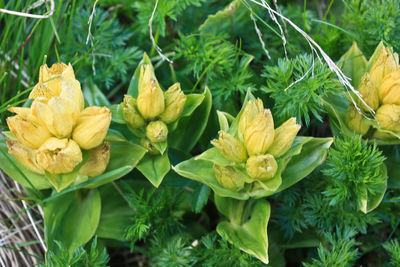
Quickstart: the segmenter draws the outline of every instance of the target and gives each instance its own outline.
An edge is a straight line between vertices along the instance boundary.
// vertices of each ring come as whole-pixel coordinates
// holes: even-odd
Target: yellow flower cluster
[[[140,67],[140,75],[138,85],[138,98],[136,99],[126,94],[123,101],[121,104],[124,119],[132,129],[145,128],[146,138],[142,140],[142,144],[152,152],[151,145],[148,141],[149,140],[154,143],[167,141],[168,131],[167,123],[168,124],[175,122],[181,115],[186,101],[186,97],[182,91],[178,82],[174,84],[164,93],[160,87],[154,73],[153,67],[149,64],[145,64]]]
[[[374,54],[369,61],[370,70],[363,75],[360,83],[357,89],[361,95],[366,104],[376,112],[376,121],[382,129],[396,132],[400,132],[400,77],[399,56],[381,43],[377,48]],[[346,121],[350,129],[355,132],[363,135],[367,133],[370,127],[362,121],[362,115],[356,109],[354,105],[350,105],[346,117]],[[390,137],[378,131],[374,133],[376,137]],[[360,103],[360,108],[364,111],[368,111],[365,104]]]
[[[238,164],[245,164],[247,173],[251,178],[262,181],[268,180],[274,177],[277,171],[278,167],[276,159],[282,156],[290,149],[297,134],[300,129],[300,125],[296,124],[296,119],[292,118],[288,120],[279,127],[274,130],[274,122],[270,109],[264,109],[261,99],[256,100],[251,100],[247,103],[241,116],[239,122],[237,134],[237,138],[223,131],[219,131],[219,139],[214,139],[211,142],[225,158]],[[243,187],[244,181],[233,167],[226,167],[215,164],[214,169],[218,182],[223,186],[229,189],[237,190]]]
[[[7,118],[8,127],[16,139],[8,139],[7,144],[10,154],[14,155],[24,166],[33,171],[42,174],[46,171],[52,174],[69,173],[83,160],[81,149],[90,150],[90,157],[87,163],[80,170],[83,175],[96,176],[104,172],[109,160],[109,144],[102,144],[107,133],[111,120],[111,114],[108,108],[95,106],[84,108],[84,100],[80,84],[75,78],[72,66],[61,63],[56,63],[50,68],[46,65],[41,66],[39,74],[39,81],[30,93],[29,98],[33,100],[31,107],[14,107],[9,109],[15,116]]]

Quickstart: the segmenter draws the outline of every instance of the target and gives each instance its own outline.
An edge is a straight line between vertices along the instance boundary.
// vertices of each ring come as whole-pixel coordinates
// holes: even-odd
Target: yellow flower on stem
[[[274,157],[275,156],[269,155],[271,154],[267,154],[265,155],[252,156],[247,160],[246,164],[246,168],[248,175],[254,179],[260,180],[261,181],[265,181],[269,179],[273,178],[277,171],[278,167],[278,165]]]
[[[388,130],[396,132],[400,131],[400,105],[388,104],[384,104],[386,105],[383,105],[377,110],[376,115],[376,119],[379,125],[382,129]]]
[[[213,166],[216,177],[217,180],[219,184],[228,189],[236,191],[241,189],[242,187],[243,189],[244,181],[240,174],[235,171],[233,167],[227,166],[226,167],[215,164]]]
[[[279,157],[285,154],[291,147],[297,134],[301,127],[300,125],[296,124],[296,118],[291,118],[285,122],[279,127],[275,130],[275,134],[273,143],[269,149],[268,148],[268,153],[274,156],[275,157]]]
[[[266,109],[259,113],[255,118],[247,127],[244,134],[244,140],[247,151],[249,155],[257,155],[264,154],[272,144],[274,140],[274,123],[272,115],[270,109]]]
[[[131,96],[125,94],[123,102],[121,104],[122,111],[124,119],[128,124],[130,127],[134,128],[134,129],[143,127],[145,125],[145,121],[141,115],[140,114],[137,107],[137,100]]]
[[[149,123],[146,128],[146,135],[148,139],[152,142],[156,143],[159,142],[163,142],[167,140],[168,130],[168,129],[165,123],[159,120],[160,121],[154,121]]]
[[[384,77],[382,84],[379,89],[379,98],[382,104],[395,104],[400,105],[400,68],[397,68],[397,69]]]
[[[264,110],[263,104],[261,99],[257,98],[259,99],[248,101],[240,118],[239,122],[238,131],[239,137],[242,141],[245,131],[250,124],[256,117],[256,116]]]
[[[224,157],[232,161],[237,163],[246,161],[248,157],[245,146],[244,146],[242,142],[241,142],[231,135],[222,131],[219,131],[219,139],[215,139],[210,142],[221,152],[221,153]]]
[[[176,83],[170,87],[165,93],[164,95],[165,103],[165,108],[164,112],[160,115],[160,119],[166,123],[168,124],[173,122],[179,118],[183,111],[184,105],[186,101],[186,97],[182,91],[180,85],[180,83]]]

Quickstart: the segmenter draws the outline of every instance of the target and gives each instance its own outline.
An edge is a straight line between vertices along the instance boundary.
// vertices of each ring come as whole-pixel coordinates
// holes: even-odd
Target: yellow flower
[[[252,100],[248,101],[240,118],[238,129],[239,138],[242,140],[246,129],[259,113],[261,113],[264,109],[263,104],[261,99],[257,98],[256,100]]]
[[[166,123],[168,124],[173,122],[178,119],[181,115],[183,111],[184,105],[186,101],[186,97],[182,91],[180,85],[180,83],[176,83],[170,87],[165,93],[164,95],[165,103],[165,108],[164,112],[160,115],[160,119]]]
[[[377,88],[371,80],[369,73],[365,73],[361,80],[359,87],[357,89],[360,93],[362,97],[362,98],[368,106],[374,110],[376,110],[379,106],[378,88]],[[365,111],[369,111],[368,110],[364,103],[360,103],[360,107]]]
[[[36,149],[32,149],[26,146],[22,143],[18,141],[7,139],[6,142],[8,149],[8,153],[16,157],[21,163],[22,164],[29,169],[37,173],[44,174],[44,172],[43,168],[39,166],[36,160],[36,154],[37,150]]]
[[[382,129],[388,130],[396,132],[400,131],[400,105],[388,104],[384,104],[386,105],[383,105],[377,110],[376,115],[376,119],[379,125]]]
[[[138,109],[142,116],[146,119],[153,119],[160,115],[164,110],[165,106],[164,99],[164,95],[162,89],[158,85],[158,84],[155,80],[151,80],[142,90],[139,94],[137,101]]]
[[[349,128],[350,129],[356,133],[363,135],[367,133],[369,129],[370,126],[364,123],[362,119],[363,119],[363,117],[353,105],[350,105],[346,114],[345,119],[346,123]]]
[[[139,94],[146,88],[149,83],[154,82],[155,84],[155,86],[159,87],[159,85],[155,75],[154,70],[151,64],[145,64],[140,67],[140,73],[138,85],[138,90]]]
[[[246,168],[248,175],[254,179],[260,180],[261,181],[265,181],[274,177],[278,168],[278,166],[274,156],[273,156],[269,154],[265,154],[267,155],[250,156],[246,163]]]
[[[47,140],[37,151],[36,159],[39,165],[45,170],[52,174],[68,173],[74,170],[74,169],[82,160],[82,154],[80,149],[78,145],[74,140],[70,139],[60,139],[53,137]]]
[[[163,142],[167,140],[168,130],[168,129],[165,123],[161,121],[153,121],[148,124],[146,128],[146,135],[147,137],[150,141],[155,143],[159,142]]]
[[[37,148],[41,146],[51,135],[47,128],[40,123],[34,115],[33,117],[31,110],[28,108],[10,108],[9,111],[17,113],[17,115],[10,117],[8,117],[6,121],[11,132],[16,138],[26,145],[32,148]]]
[[[300,125],[296,124],[296,118],[291,118],[285,122],[279,127],[275,130],[275,134],[273,143],[269,149],[268,148],[268,153],[274,156],[275,157],[279,157],[283,155],[290,149],[297,134],[301,127]]]
[[[395,104],[400,105],[400,68],[396,68],[398,69],[385,76],[383,80],[382,84],[379,89],[379,97],[382,103],[385,104]]]
[[[384,77],[390,73],[398,68],[399,64],[399,58],[397,53],[393,53],[390,48],[385,47],[382,42],[381,42],[376,49],[374,53],[369,62],[369,65],[372,66],[369,72],[371,77],[371,81],[379,88],[381,85]]]
[[[145,125],[145,121],[140,114],[137,108],[137,103],[136,99],[131,96],[125,94],[123,102],[121,104],[122,111],[124,119],[128,124],[130,127],[135,128],[140,128],[144,126]]]
[[[210,142],[221,152],[221,153],[224,157],[234,162],[245,162],[248,157],[245,146],[244,146],[242,142],[241,142],[231,135],[222,131],[219,131],[219,140],[215,139]]]
[[[81,112],[75,128],[74,129],[72,135],[73,140],[77,142],[81,148],[88,150],[98,146],[102,143],[107,133],[111,120],[111,113],[109,109],[105,107],[92,106],[85,109]]]
[[[80,168],[79,172],[84,175],[86,175],[90,177],[95,177],[100,175],[105,171],[109,161],[110,157],[110,143],[107,142],[97,147],[90,150],[90,156],[88,161]]]
[[[228,166],[226,167],[215,164],[213,166],[216,177],[217,180],[219,184],[225,188],[236,191],[240,190],[244,185],[244,181],[240,174],[235,171],[233,167]]]
[[[270,109],[266,109],[259,113],[255,118],[247,127],[244,134],[244,140],[247,151],[249,155],[257,155],[264,154],[272,144],[274,139],[274,124],[272,115]]]

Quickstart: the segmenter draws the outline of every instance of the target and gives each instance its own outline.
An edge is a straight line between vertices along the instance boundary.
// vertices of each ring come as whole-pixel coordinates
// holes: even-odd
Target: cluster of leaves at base
[[[385,158],[377,147],[361,140],[361,137],[346,137],[342,139],[339,138],[335,140],[334,147],[330,149],[327,160],[323,168],[322,173],[326,175],[321,180],[321,173],[315,172],[301,183],[277,195],[277,198],[282,201],[276,214],[279,224],[287,237],[291,238],[297,232],[301,232],[305,229],[316,227],[320,232],[326,230],[331,231],[336,228],[346,226],[351,227],[362,233],[366,233],[367,226],[378,223],[379,219],[375,210],[366,214],[358,210],[358,205],[359,199],[364,198],[364,192],[367,191],[370,195],[376,192],[375,185],[381,183],[381,179],[387,179],[387,177],[383,177],[377,174],[384,163]]]
[[[372,0],[368,1],[358,0],[348,0],[343,2],[345,3],[345,11],[343,17],[347,28],[351,30],[356,36],[356,40],[365,54],[370,55],[372,54],[376,46],[381,40],[385,42],[385,44],[393,47],[395,51],[400,51],[400,6],[398,1],[394,0]]]
[[[205,266],[216,267],[221,265],[234,267],[259,266],[265,266],[264,264],[255,258],[241,251],[237,248],[231,245],[224,239],[223,239],[214,232],[205,236],[199,241],[195,241],[191,245],[180,237],[175,236],[164,243],[157,239],[152,239],[152,245],[150,249],[150,254],[152,262],[152,266],[161,266],[165,267],[180,266]]]
[[[358,233],[355,231],[348,228],[342,230],[338,229],[334,234],[329,233],[325,233],[324,236],[327,242],[326,246],[321,243],[318,249],[318,258],[312,259],[310,263],[303,263],[303,266],[308,267],[332,266],[341,267],[348,267],[353,266],[359,255],[358,250],[356,246],[360,244],[355,240],[354,236]]]
[[[266,66],[262,76],[267,79],[267,86],[263,87],[263,91],[269,94],[274,101],[274,106],[273,110],[274,116],[281,122],[285,121],[291,117],[296,117],[298,121],[303,121],[308,127],[312,116],[322,122],[322,116],[325,112],[325,110],[322,98],[330,94],[338,93],[341,89],[341,85],[326,65],[311,55],[304,54],[292,59],[279,59],[277,66]]]
[[[135,211],[135,215],[132,219],[132,223],[125,231],[125,236],[131,243],[131,250],[137,241],[141,240],[145,240],[147,236],[152,236],[157,235],[162,237],[169,236],[182,232],[183,226],[180,221],[181,219],[179,211],[179,206],[182,200],[179,196],[182,195],[175,191],[175,192],[170,191],[165,188],[155,189],[153,188],[145,193],[144,188],[137,194],[133,189],[126,185],[125,187],[129,190],[128,198],[130,205]]]
[[[91,35],[88,43],[87,41],[88,31],[88,19],[90,16],[90,7],[82,8],[86,5],[82,3],[83,7],[75,9],[76,14],[73,19],[72,30],[74,33],[72,42],[71,51],[67,51],[68,46],[62,46],[61,53],[70,55],[69,61],[76,64],[75,71],[77,78],[82,81],[88,77],[92,77],[96,84],[104,84],[108,90],[116,81],[126,82],[130,77],[132,71],[142,57],[143,53],[137,46],[128,46],[128,41],[133,35],[131,31],[127,28],[122,27],[114,13],[111,13],[100,8],[96,8],[96,12],[91,25]]]
[[[55,245],[52,250],[48,250],[46,254],[46,264],[40,264],[37,266],[44,267],[58,267],[62,266],[79,267],[106,267],[110,259],[107,253],[105,247],[101,252],[97,246],[97,236],[92,241],[91,245],[90,250],[86,250],[82,247],[77,248],[73,251],[72,258],[68,251],[61,242],[55,241]]]
[[[383,248],[389,253],[391,258],[390,261],[391,266],[400,266],[400,245],[398,239],[393,239],[383,244]]]

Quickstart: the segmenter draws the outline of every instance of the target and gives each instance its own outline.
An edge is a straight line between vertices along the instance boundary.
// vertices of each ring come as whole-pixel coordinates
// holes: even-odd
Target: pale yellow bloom
[[[371,81],[379,88],[381,85],[384,77],[390,73],[398,68],[399,64],[399,58],[397,53],[392,53],[391,49],[384,46],[382,42],[381,42],[375,51],[373,55],[370,60],[369,64],[372,66],[369,72],[371,77]]]
[[[244,181],[240,174],[235,171],[233,167],[228,166],[226,167],[215,164],[213,166],[216,177],[217,180],[219,184],[225,188],[236,191],[241,189],[242,187],[243,189]]]
[[[15,137],[26,145],[32,148],[37,148],[41,146],[51,135],[51,134],[47,128],[41,124],[28,108],[11,108],[10,111],[18,114],[12,117],[8,117],[6,121],[11,132]]]
[[[86,175],[90,177],[95,177],[100,175],[105,171],[109,161],[110,157],[110,143],[107,142],[97,147],[90,150],[90,156],[88,161],[80,168],[79,172],[84,175]]]
[[[162,89],[158,85],[157,80],[150,80],[141,91],[138,96],[137,103],[138,109],[142,116],[146,119],[152,120],[161,114],[165,110],[164,95]]]
[[[39,165],[45,170],[52,174],[68,173],[74,170],[74,169],[82,160],[82,153],[78,145],[74,140],[70,139],[60,139],[53,137],[47,140],[37,151],[36,159]]]
[[[163,142],[167,140],[168,130],[168,129],[165,123],[159,120],[160,121],[154,121],[149,123],[146,128],[146,135],[148,139],[152,142],[156,143],[159,142]]]
[[[400,131],[400,105],[388,104],[384,104],[386,105],[383,105],[377,110],[376,115],[376,119],[379,125],[382,129],[388,130],[396,132]]]
[[[379,106],[379,102],[378,89],[375,85],[371,80],[369,73],[365,73],[361,80],[359,87],[357,89],[360,93],[362,97],[362,98],[368,106],[374,110],[376,110]],[[360,103],[360,107],[365,111],[369,111],[368,110],[364,103]]]
[[[81,148],[88,150],[98,146],[102,143],[107,133],[111,120],[111,113],[109,109],[105,107],[92,106],[85,109],[81,112],[79,118],[75,127],[72,134],[72,138],[78,143]]]
[[[345,120],[347,125],[350,129],[356,133],[363,135],[367,133],[368,131],[370,126],[364,123],[363,121],[363,117],[353,105],[350,105],[346,114]]]
[[[271,146],[268,150],[268,154],[270,154],[274,156],[275,157],[279,157],[285,154],[291,147],[297,134],[301,127],[300,125],[296,124],[296,118],[291,118],[285,122],[279,127],[275,130],[275,134],[273,143]]]
[[[274,177],[278,168],[278,166],[274,156],[273,156],[269,154],[265,154],[267,155],[250,156],[246,163],[246,168],[248,175],[254,179],[260,180],[261,181],[265,181]]]
[[[124,119],[128,124],[130,127],[135,128],[140,128],[144,126],[145,125],[145,121],[140,114],[137,107],[137,100],[131,96],[125,94],[123,102],[121,104],[122,111]]]
[[[181,115],[183,111],[184,105],[186,101],[186,97],[184,93],[182,91],[180,85],[180,83],[176,83],[170,87],[165,93],[164,95],[165,103],[165,108],[164,112],[160,115],[160,119],[164,121],[164,122],[168,124],[173,122],[178,119]]]
[[[147,85],[151,82],[155,83],[155,86],[159,87],[159,85],[155,75],[154,70],[151,64],[145,64],[140,67],[140,72],[138,86],[138,92],[139,94],[145,89]]]
[[[42,167],[38,165],[38,164],[36,160],[36,154],[37,150],[36,149],[32,149],[20,142],[15,140],[8,139],[6,142],[8,149],[8,153],[16,157],[19,161],[22,164],[29,169],[37,173],[44,174],[44,171]]]
[[[247,127],[244,134],[244,140],[247,151],[249,155],[257,155],[264,154],[272,144],[274,139],[274,123],[272,115],[270,109],[266,109],[259,113],[255,118]]]
[[[224,157],[234,162],[245,162],[248,157],[245,146],[244,146],[242,142],[241,142],[231,135],[222,131],[219,131],[219,139],[215,139],[210,142],[221,152],[221,153]]]
[[[257,98],[256,100],[252,100],[248,101],[241,115],[239,123],[238,130],[239,137],[243,140],[243,137],[246,129],[259,113],[261,113],[264,109],[263,104],[261,99]]]
[[[395,104],[400,105],[400,68],[397,68],[397,69],[384,77],[382,84],[379,89],[379,97],[382,103],[385,104]]]

